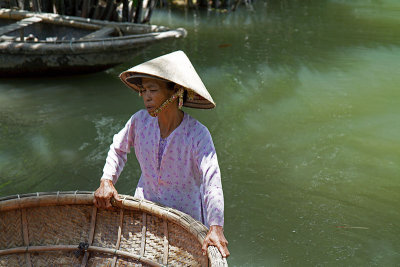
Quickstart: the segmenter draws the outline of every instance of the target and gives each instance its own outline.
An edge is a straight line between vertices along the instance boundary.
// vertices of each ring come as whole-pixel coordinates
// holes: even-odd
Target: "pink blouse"
[[[220,171],[217,156],[211,136],[207,128],[189,115],[185,113],[181,123],[166,139],[166,144],[159,164],[158,156],[160,140],[160,132],[157,118],[151,117],[146,110],[140,110],[132,116],[121,131],[115,135],[104,166],[102,179],[110,179],[115,184],[127,160],[127,155],[133,145],[136,156],[140,165],[142,173],[135,192],[135,197],[152,201],[177,209],[190,215],[194,218],[203,222],[206,226],[217,225],[224,226],[224,203]]]

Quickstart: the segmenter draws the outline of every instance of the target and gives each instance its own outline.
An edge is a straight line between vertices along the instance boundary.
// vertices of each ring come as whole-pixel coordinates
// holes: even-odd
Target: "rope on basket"
[[[91,220],[90,230],[88,240],[89,246],[92,245],[94,234],[96,223],[97,211],[97,207],[95,206],[93,206]],[[85,267],[87,263],[89,256],[89,252],[87,251],[86,250],[84,256],[82,260],[81,267]]]
[[[79,249],[74,252],[76,258],[78,258],[88,250],[89,246],[90,245],[86,242],[80,242],[78,248]]]

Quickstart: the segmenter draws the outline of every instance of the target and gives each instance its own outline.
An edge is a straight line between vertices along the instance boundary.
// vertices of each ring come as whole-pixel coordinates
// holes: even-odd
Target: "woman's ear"
[[[184,89],[184,87],[180,85],[176,84],[174,86],[174,92],[176,92],[180,90],[181,88]]]
[[[174,87],[174,92],[177,92],[181,86],[177,84],[175,84]]]

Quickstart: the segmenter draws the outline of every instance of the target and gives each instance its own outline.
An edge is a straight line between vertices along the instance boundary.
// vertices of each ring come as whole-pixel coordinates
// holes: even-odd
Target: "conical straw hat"
[[[139,89],[136,85],[142,77],[148,77],[170,81],[182,86],[186,89],[188,93],[184,106],[189,107],[203,109],[210,109],[215,107],[215,104],[211,96],[195,70],[189,59],[183,51],[178,51],[161,56],[136,66],[129,69],[121,73],[120,76],[121,80],[129,87],[139,92]]]

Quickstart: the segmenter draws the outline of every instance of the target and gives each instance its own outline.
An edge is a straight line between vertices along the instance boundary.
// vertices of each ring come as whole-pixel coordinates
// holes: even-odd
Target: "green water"
[[[119,81],[118,74],[129,67],[165,53],[180,49],[187,53],[217,104],[217,109],[204,111],[185,109],[210,129],[219,157],[225,196],[225,231],[231,254],[229,266],[400,266],[400,176],[400,2],[395,0],[365,1],[257,1],[252,12],[243,8],[232,14],[210,12],[158,11],[153,15],[153,23],[176,27],[185,27],[188,31],[188,38],[151,46],[134,61],[99,74],[72,77],[37,79],[0,79],[0,196],[25,192],[71,190],[96,190],[112,135],[123,126],[130,115],[142,107],[141,100]],[[133,153],[116,187],[120,193],[133,194],[140,172]]]

